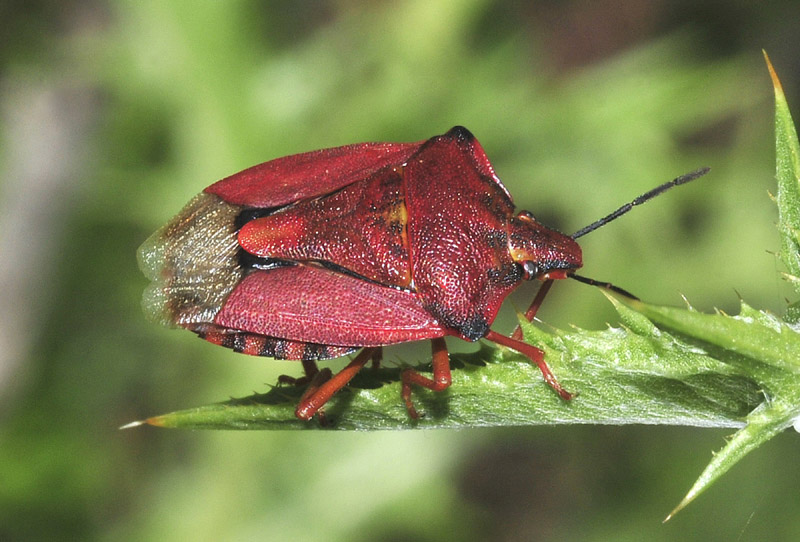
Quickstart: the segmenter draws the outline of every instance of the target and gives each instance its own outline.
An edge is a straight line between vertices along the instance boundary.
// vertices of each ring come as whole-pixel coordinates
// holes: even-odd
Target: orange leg
[[[302,396],[298,404],[298,407],[308,401],[310,397],[314,396],[322,385],[331,380],[332,376],[332,372],[329,368],[325,368],[320,371],[318,371],[311,377],[307,387]],[[316,412],[320,426],[327,426],[328,423],[323,411],[320,409]],[[304,377],[298,380],[309,380],[309,377]],[[312,413],[308,419],[310,419],[314,414]]]
[[[567,400],[572,399],[573,395],[562,388],[544,360],[544,352],[536,347],[515,339],[504,336],[490,330],[484,338],[488,340],[515,350],[525,355],[537,364],[543,375],[545,382],[555,390],[563,399]]]
[[[553,283],[552,279],[548,280],[545,280],[541,285],[533,301],[524,315],[528,321],[532,321],[539,309],[544,299]],[[522,332],[521,327],[518,326],[512,335],[513,339],[518,341],[522,339]]]
[[[418,419],[419,415],[412,403],[411,398],[411,385],[418,385],[437,392],[442,391],[451,385],[451,375],[448,352],[444,338],[434,338],[432,341],[432,359],[433,379],[428,378],[412,369],[406,369],[401,373],[402,385],[402,390],[401,394],[407,408],[409,416],[413,419]]]
[[[321,371],[314,376],[308,389],[302,397],[295,411],[296,417],[303,420],[309,420],[317,413],[332,396],[349,382],[361,368],[381,350],[381,348],[365,348],[358,354],[354,360],[333,377],[328,369]]]

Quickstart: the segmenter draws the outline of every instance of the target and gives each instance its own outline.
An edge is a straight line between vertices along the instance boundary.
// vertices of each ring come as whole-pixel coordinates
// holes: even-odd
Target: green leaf
[[[787,278],[798,293],[800,293],[800,245],[800,145],[794,123],[779,79],[765,51],[765,57],[775,93],[776,173],[778,185],[777,202],[779,213],[778,227],[781,235],[781,258],[788,271]]]
[[[679,309],[649,305],[640,301],[620,298],[614,302],[634,309],[661,327],[685,336],[720,361],[730,365],[737,372],[755,381],[764,394],[764,401],[746,417],[747,424],[715,456],[685,497],[667,519],[682,509],[748,453],[793,424],[800,415],[800,367],[797,362],[800,351],[800,334],[774,315],[753,309],[742,302],[740,315],[705,314],[689,309]]]
[[[663,521],[667,521],[690,503],[722,475],[747,454],[787,428],[797,419],[800,395],[796,386],[794,390],[794,397],[785,396],[778,400],[764,403],[749,416],[746,427],[738,431],[719,452],[715,454],[712,460],[686,495],[678,505]]]
[[[331,422],[328,427],[341,430],[366,430],[587,423],[602,424],[662,424],[713,427],[742,427],[749,412],[763,401],[756,381],[729,364],[721,362],[695,346],[640,319],[635,329],[611,328],[601,331],[545,331],[524,321],[525,339],[543,348],[551,368],[566,388],[580,395],[569,402],[563,401],[544,383],[537,368],[515,351],[484,344],[473,354],[453,354],[453,386],[441,394],[415,388],[412,398],[425,417],[411,421],[400,398],[399,368],[362,369],[347,388],[338,393],[326,406],[326,418]],[[198,429],[304,429],[321,427],[317,421],[299,422],[292,414],[303,390],[293,387],[275,387],[267,393],[177,412],[145,420],[152,425]],[[620,305],[624,320],[631,321],[637,314]]]
[[[739,317],[731,317],[723,313],[711,314],[704,314],[691,309],[681,309],[649,305],[640,301],[625,299],[623,302],[656,323],[723,348],[731,352],[746,356],[766,364],[756,371],[765,378],[775,373],[774,368],[781,369],[796,374],[800,373],[800,338],[794,329],[773,315],[755,310],[742,302]]]
[[[796,331],[800,315],[800,309],[797,303],[787,306],[786,323],[771,314],[756,311],[743,303],[739,317],[728,317],[724,315],[677,314],[674,309],[651,307],[641,304],[638,308],[655,322],[746,357],[738,360],[730,357],[730,362],[745,370],[749,370],[765,392],[767,400],[748,416],[746,425],[714,457],[684,498],[665,521],[681,510],[748,453],[793,424],[797,429],[800,418],[800,356],[800,339]],[[765,59],[774,86],[776,106],[776,166],[778,186],[777,202],[779,213],[779,228],[782,246],[780,255],[789,272],[785,275],[796,291],[800,291],[800,148],[795,127],[778,77],[765,51]]]

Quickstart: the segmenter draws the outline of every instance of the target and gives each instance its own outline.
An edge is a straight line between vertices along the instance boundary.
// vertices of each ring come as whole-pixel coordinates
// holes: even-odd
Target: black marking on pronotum
[[[468,318],[458,316],[446,310],[438,303],[432,303],[425,306],[426,310],[435,316],[440,323],[447,327],[458,330],[461,335],[468,340],[474,342],[484,337],[490,331],[490,327],[483,315],[478,314]]]

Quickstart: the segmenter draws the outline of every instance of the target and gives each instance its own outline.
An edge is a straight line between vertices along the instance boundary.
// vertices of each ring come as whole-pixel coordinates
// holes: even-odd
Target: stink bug
[[[417,143],[364,143],[288,156],[254,166],[209,186],[139,248],[140,266],[152,282],[144,295],[145,310],[162,323],[189,329],[208,341],[248,354],[303,361],[308,387],[295,412],[298,418],[308,420],[369,361],[379,362],[383,345],[431,339],[433,379],[409,368],[402,372],[402,397],[412,419],[418,416],[411,400],[412,384],[440,391],[450,386],[451,374],[444,337],[453,336],[470,341],[485,339],[521,352],[537,364],[548,384],[564,399],[572,398],[549,370],[541,350],[520,340],[518,335],[507,337],[489,329],[505,297],[524,280],[538,279],[544,282],[526,316],[532,319],[552,280],[568,278],[615,288],[574,274],[582,265],[582,251],[575,240],[670,187],[700,177],[706,169],[681,177],[640,197],[569,237],[542,225],[526,210],[515,214],[513,201],[475,137],[463,127],[455,127],[445,134]],[[341,372],[319,371],[315,361],[342,356],[363,349]]]

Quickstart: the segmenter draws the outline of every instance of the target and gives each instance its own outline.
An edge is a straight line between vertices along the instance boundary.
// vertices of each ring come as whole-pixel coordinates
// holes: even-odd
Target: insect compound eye
[[[523,277],[526,280],[531,280],[536,278],[542,271],[539,266],[535,262],[530,260],[525,260],[527,261],[522,262],[522,266],[524,274]]]

